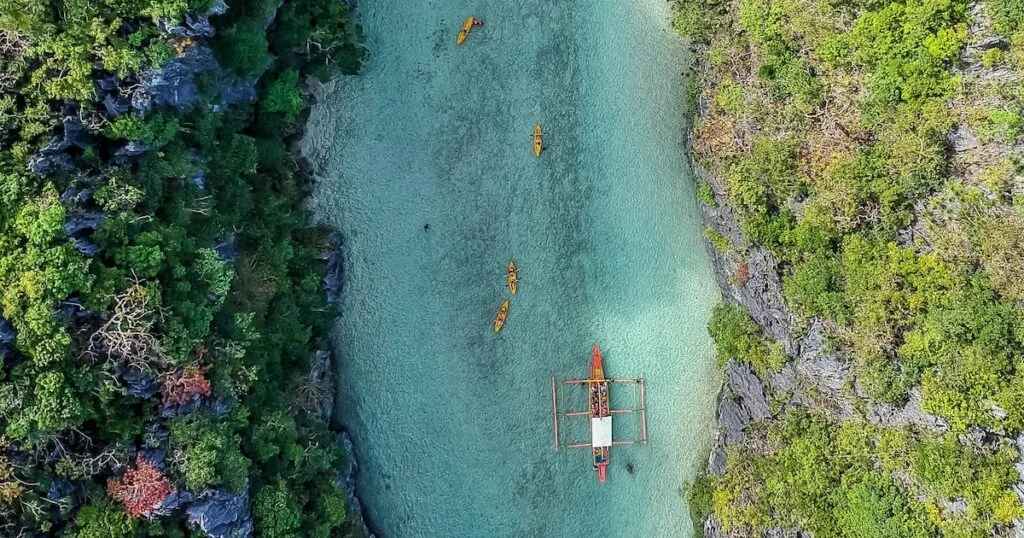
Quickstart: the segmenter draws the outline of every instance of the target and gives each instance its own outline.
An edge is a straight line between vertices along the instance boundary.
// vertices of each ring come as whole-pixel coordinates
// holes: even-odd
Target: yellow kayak
[[[541,124],[537,123],[533,131],[533,149],[536,156],[540,156],[542,149],[542,138],[543,134]]]
[[[509,261],[507,268],[507,282],[508,288],[511,294],[515,295],[517,291],[517,284],[518,280],[517,275],[517,267],[513,261]]]
[[[509,306],[509,300],[504,300],[498,312],[493,325],[494,329],[496,333],[500,331],[504,325],[507,317]]]
[[[462,29],[458,32],[456,41],[458,45],[463,44],[472,29],[474,21],[474,17],[468,17],[465,21]]]

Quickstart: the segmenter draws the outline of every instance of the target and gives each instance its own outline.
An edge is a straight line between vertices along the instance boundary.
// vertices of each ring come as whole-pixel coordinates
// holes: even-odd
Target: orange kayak
[[[458,45],[463,44],[466,39],[471,31],[475,21],[474,17],[468,17],[465,21],[460,31],[458,32],[456,41]]]
[[[517,284],[518,280],[517,273],[517,267],[514,262],[515,261],[510,261],[507,267],[507,282],[508,288],[511,294],[515,295],[517,291]]]
[[[533,149],[536,156],[540,156],[542,149],[542,138],[543,134],[542,129],[539,123],[535,125],[533,132]]]
[[[509,306],[509,300],[504,300],[498,312],[493,325],[495,333],[499,332],[503,327],[505,323],[507,317]]]

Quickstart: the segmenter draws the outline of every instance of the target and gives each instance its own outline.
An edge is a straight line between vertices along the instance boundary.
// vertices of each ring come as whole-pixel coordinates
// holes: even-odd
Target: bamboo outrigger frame
[[[646,445],[648,440],[647,431],[645,396],[645,381],[643,377],[631,378],[609,378],[601,380],[581,379],[571,379],[559,381],[552,377],[551,385],[553,424],[554,450],[576,448],[585,448],[593,446],[589,442],[560,445],[559,428],[559,417],[585,417],[591,415],[589,410],[559,413],[557,395],[559,385],[587,385],[598,382],[617,383],[630,383],[637,387],[639,394],[639,408],[609,409],[612,415],[618,415],[639,413],[640,418],[641,436],[639,440],[634,439],[618,441],[612,441],[611,446],[627,446],[637,444]]]

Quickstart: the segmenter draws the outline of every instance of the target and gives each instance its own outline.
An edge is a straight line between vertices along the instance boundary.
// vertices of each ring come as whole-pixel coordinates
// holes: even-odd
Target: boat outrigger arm
[[[593,465],[598,474],[600,482],[604,483],[611,446],[647,445],[647,432],[645,394],[645,382],[643,377],[629,378],[608,378],[604,376],[599,347],[595,344],[590,378],[558,381],[552,376],[551,383],[554,447],[556,451],[561,448],[591,448],[593,453]],[[590,416],[591,428],[591,441],[561,445],[559,434],[559,417]],[[558,409],[558,388],[559,384],[566,385],[586,385],[589,403],[588,410],[560,413]],[[610,404],[610,386],[615,383],[628,383],[637,388],[639,408],[613,409]],[[612,423],[614,415],[631,414],[639,418],[640,439],[613,440]]]

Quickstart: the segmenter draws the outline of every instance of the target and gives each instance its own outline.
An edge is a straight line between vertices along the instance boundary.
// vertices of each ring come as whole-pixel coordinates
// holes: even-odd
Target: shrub
[[[780,370],[785,356],[777,351],[770,353],[768,340],[762,336],[761,330],[743,307],[723,302],[714,307],[708,328],[709,332],[716,345],[716,354],[719,364],[724,364],[730,359],[749,364],[758,372],[765,373]]]
[[[706,205],[712,207],[717,205],[716,197],[713,189],[709,182],[703,181],[697,185],[697,198]]]

